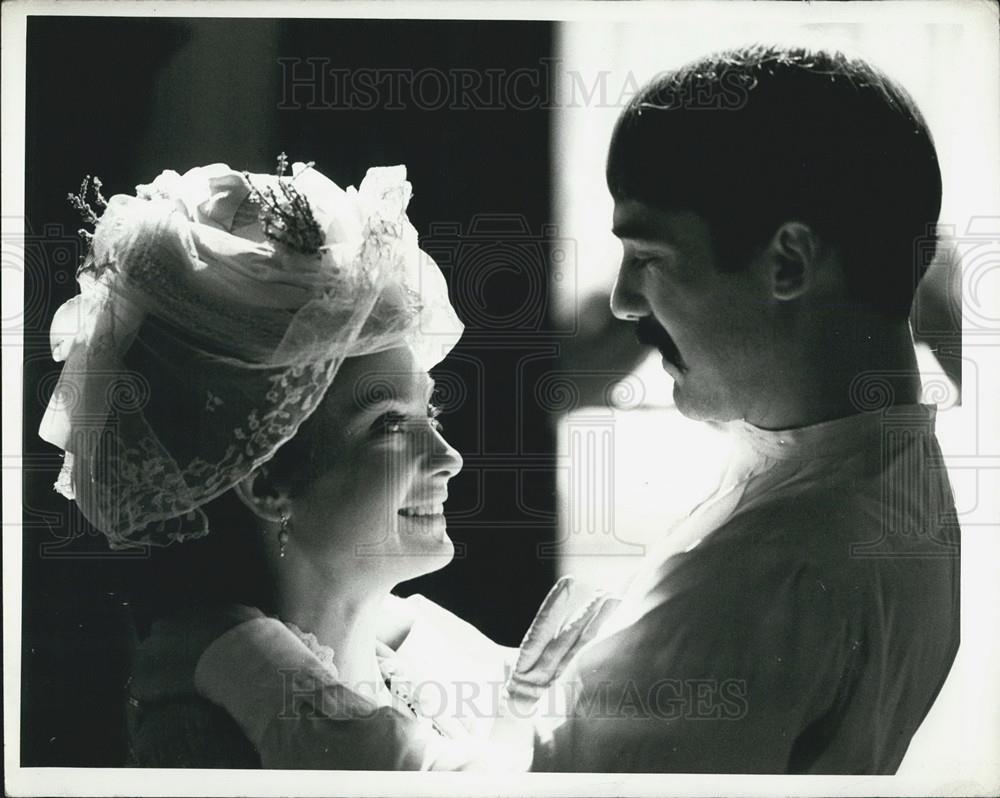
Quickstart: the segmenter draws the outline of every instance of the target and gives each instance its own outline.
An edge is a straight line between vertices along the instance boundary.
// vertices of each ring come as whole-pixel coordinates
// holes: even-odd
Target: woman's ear
[[[261,466],[256,469],[249,475],[236,484],[234,488],[237,496],[257,517],[266,522],[273,523],[280,523],[282,516],[287,516],[288,496],[282,491],[276,491],[270,486],[265,467]]]
[[[818,267],[819,243],[811,227],[799,222],[786,222],[778,228],[767,249],[770,286],[771,293],[774,298],[783,301],[789,301],[799,298],[814,286]]]

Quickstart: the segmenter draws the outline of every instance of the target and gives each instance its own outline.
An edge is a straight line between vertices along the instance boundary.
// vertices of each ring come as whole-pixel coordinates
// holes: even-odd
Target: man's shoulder
[[[824,492],[815,492],[788,499],[776,498],[739,511],[695,546],[668,561],[669,578],[679,587],[710,589],[713,582],[723,579],[737,590],[776,589],[779,584],[788,587],[794,583],[793,576],[810,580],[830,579],[851,566],[851,542],[868,539],[877,527],[877,515],[863,502],[837,500],[835,496]]]
[[[878,524],[881,516],[881,497],[847,482],[834,482],[828,484],[814,484],[800,490],[790,491],[778,490],[760,497],[745,507],[741,508],[720,527],[718,541],[737,536],[748,536],[758,545],[797,549],[801,547],[813,548],[815,544],[851,537],[871,526]]]
[[[929,508],[922,524],[906,526],[897,508],[864,495],[853,495],[847,490],[817,489],[758,503],[738,513],[692,549],[668,559],[663,576],[664,594],[693,613],[712,612],[718,619],[731,618],[734,623],[753,623],[756,617],[766,618],[776,604],[796,605],[826,616],[829,622],[863,626],[875,604],[904,602],[914,607],[924,603],[947,604],[952,600],[959,569],[959,532],[953,508],[948,513]]]
[[[902,486],[892,474],[880,479],[857,480],[832,478],[795,491],[778,490],[761,496],[736,512],[706,540],[706,552],[718,547],[720,556],[738,550],[743,558],[783,562],[790,560],[833,578],[844,574],[856,581],[865,563],[876,570],[895,559],[922,560],[930,570],[949,571],[957,561],[961,535],[948,479],[936,473],[913,474],[911,482]]]

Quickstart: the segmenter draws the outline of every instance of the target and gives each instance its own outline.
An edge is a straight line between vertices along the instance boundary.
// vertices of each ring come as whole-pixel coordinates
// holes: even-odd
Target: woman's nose
[[[461,455],[447,440],[439,430],[434,430],[433,435],[433,469],[436,475],[442,475],[450,479],[459,473],[463,467],[464,461]]]
[[[610,304],[613,315],[620,320],[631,321],[636,321],[649,313],[647,304],[639,288],[636,284],[636,277],[625,263],[619,270],[611,296]]]

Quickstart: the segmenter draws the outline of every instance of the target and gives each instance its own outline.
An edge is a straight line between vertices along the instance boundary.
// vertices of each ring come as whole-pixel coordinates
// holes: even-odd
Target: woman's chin
[[[434,566],[426,572],[436,571],[446,566],[453,560],[455,553],[455,545],[445,532],[444,538],[440,543],[437,551],[427,557],[434,562]]]
[[[407,572],[401,577],[405,580],[413,579],[439,570],[448,565],[454,557],[456,547],[445,533],[443,540],[437,541],[435,545],[407,546],[401,557],[402,570]]]
[[[397,525],[397,531],[401,545],[406,549],[434,551],[441,546],[449,546],[453,552],[453,547],[447,533],[447,523],[444,514],[415,516],[400,515]]]
[[[398,527],[398,543],[401,555],[414,570],[424,574],[438,570],[452,561],[456,548],[447,533],[447,526],[444,515],[409,518],[401,518]]]
[[[417,545],[407,546],[408,550],[412,552],[415,559],[422,559],[431,560],[439,563],[435,568],[435,570],[451,562],[455,553],[455,547],[445,528],[440,532],[440,536],[429,540],[425,539],[417,541],[404,541],[408,544],[413,543]]]

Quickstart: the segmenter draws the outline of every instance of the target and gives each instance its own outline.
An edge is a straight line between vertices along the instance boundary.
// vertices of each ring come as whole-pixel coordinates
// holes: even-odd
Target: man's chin
[[[721,403],[716,395],[699,395],[696,387],[691,384],[690,380],[680,379],[675,379],[672,393],[675,406],[682,415],[691,420],[710,422],[727,422],[737,418],[738,414],[730,411]]]

